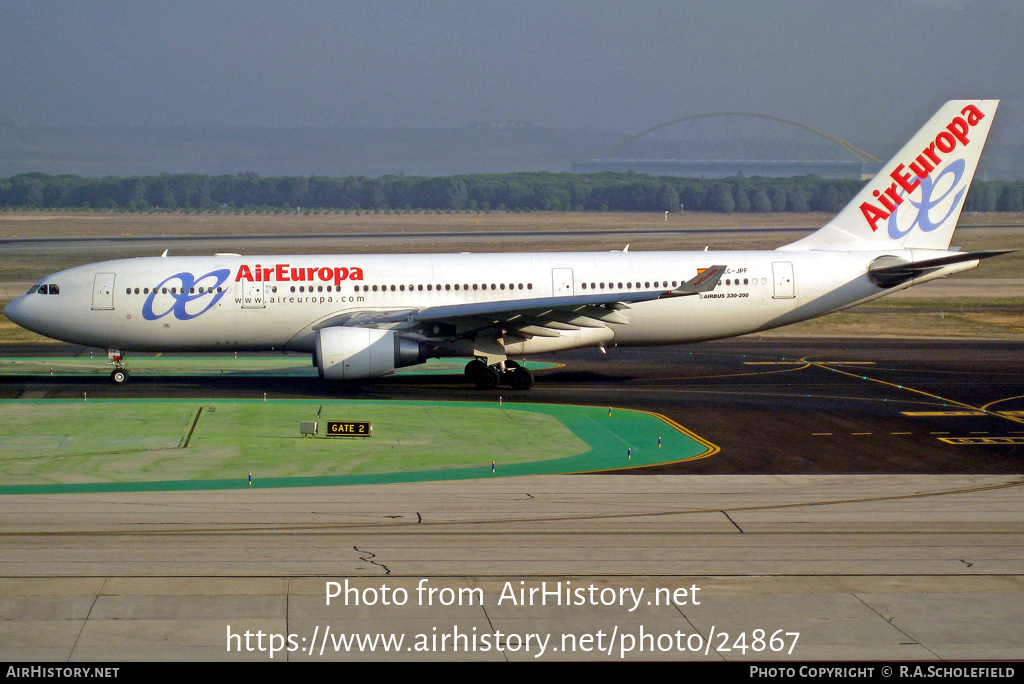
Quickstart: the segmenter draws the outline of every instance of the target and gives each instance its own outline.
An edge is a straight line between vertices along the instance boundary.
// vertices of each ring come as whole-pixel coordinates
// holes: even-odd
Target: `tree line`
[[[838,212],[863,185],[863,181],[828,179],[810,176],[784,178],[742,177],[703,179],[609,172],[592,174],[521,172],[500,174],[478,174],[443,177],[390,176],[341,178],[317,176],[262,177],[254,173],[229,175],[167,174],[153,176],[86,178],[73,175],[21,174],[0,180],[0,209],[97,209],[139,211],[260,211],[273,210],[384,211],[444,210],[453,211],[622,211],[653,212],[673,211],[738,212]],[[967,200],[965,211],[1024,211],[1024,181],[975,181]]]

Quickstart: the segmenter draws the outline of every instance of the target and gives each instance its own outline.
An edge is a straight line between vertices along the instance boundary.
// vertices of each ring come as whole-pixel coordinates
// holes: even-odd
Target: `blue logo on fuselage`
[[[226,290],[217,291],[230,275],[230,269],[220,269],[195,278],[191,273],[183,272],[168,277],[153,289],[143,304],[142,315],[147,320],[157,320],[171,313],[179,320],[191,320],[204,313],[214,306],[225,294]],[[166,297],[173,298],[173,303],[167,309],[159,313],[154,311],[154,304],[158,296],[162,299],[161,304],[166,304]],[[175,281],[180,282],[180,287],[174,286],[167,288],[167,284]],[[190,307],[193,302],[200,303]]]
[[[959,159],[949,163],[944,170],[933,179],[930,175],[920,180],[921,200],[917,202],[907,196],[905,203],[897,207],[888,218],[888,231],[891,238],[901,239],[917,226],[924,232],[930,232],[940,227],[954,212],[967,189],[959,187],[966,165],[965,159]],[[905,229],[901,230],[898,221],[899,210],[904,207],[907,202],[917,209],[917,216]],[[946,214],[937,221],[933,221],[929,211],[944,202],[955,191],[957,191]],[[948,187],[938,198],[932,198],[932,192],[946,174],[954,174]]]

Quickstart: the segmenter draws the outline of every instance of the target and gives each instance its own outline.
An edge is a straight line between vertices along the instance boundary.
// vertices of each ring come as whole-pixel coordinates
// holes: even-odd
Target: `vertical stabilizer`
[[[823,250],[852,251],[894,248],[946,249],[949,245],[989,132],[999,100],[956,100],[947,102],[881,170],[832,221],[814,233],[780,249],[787,250]]]

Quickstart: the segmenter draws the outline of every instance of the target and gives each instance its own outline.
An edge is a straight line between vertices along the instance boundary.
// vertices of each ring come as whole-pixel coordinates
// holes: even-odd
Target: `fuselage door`
[[[791,298],[795,298],[795,287],[793,266],[791,262],[773,262],[772,266],[774,282],[774,291],[773,298],[778,299]]]
[[[245,280],[243,281],[242,302],[242,308],[249,309],[260,309],[265,308],[264,283]]]
[[[570,268],[553,268],[552,273],[553,296],[568,296],[574,294],[573,279],[573,270]]]
[[[92,305],[92,310],[111,310],[114,308],[113,301],[113,294],[115,274],[111,273],[99,273],[95,275]]]

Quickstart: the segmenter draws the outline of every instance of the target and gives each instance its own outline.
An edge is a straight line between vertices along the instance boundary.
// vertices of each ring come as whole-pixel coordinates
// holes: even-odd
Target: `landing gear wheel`
[[[465,368],[465,378],[471,382],[476,383],[479,375],[488,369],[486,365],[482,360],[475,359],[469,362],[468,362]]]
[[[474,381],[478,388],[487,390],[496,388],[500,380],[500,374],[496,367],[491,366],[486,368],[478,374]]]
[[[514,390],[526,390],[531,388],[534,383],[534,377],[531,371],[522,367],[518,367],[508,372],[507,376],[510,387]]]
[[[127,370],[122,368],[112,370],[110,377],[112,381],[115,385],[124,385],[128,383],[129,379],[129,374]]]

